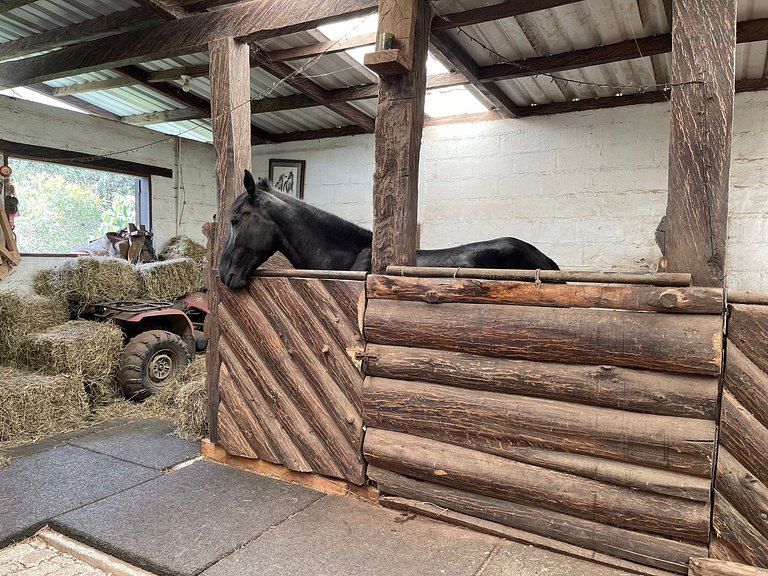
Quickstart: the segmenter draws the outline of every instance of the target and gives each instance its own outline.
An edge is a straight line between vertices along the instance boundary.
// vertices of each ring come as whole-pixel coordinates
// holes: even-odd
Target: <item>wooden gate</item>
[[[220,335],[217,345],[221,364],[218,381],[217,443],[231,455],[262,459],[301,472],[313,472],[359,484],[365,483],[364,463],[361,450],[363,433],[361,394],[362,377],[355,359],[364,345],[358,326],[358,304],[364,292],[364,282],[316,278],[256,277],[247,289],[235,292],[223,288],[218,290],[220,299],[216,317]]]
[[[710,524],[710,496],[722,345],[722,292],[716,289],[634,286],[554,285],[470,279],[406,278],[370,275],[364,325],[366,342],[363,402],[367,429],[364,447],[369,477],[377,482],[383,503],[486,529],[490,524],[534,534],[651,567],[686,573],[689,556],[706,556]]]
[[[713,537],[710,544],[710,557],[768,568],[768,306],[760,306],[738,304],[729,306],[728,332],[717,465],[713,519]]]

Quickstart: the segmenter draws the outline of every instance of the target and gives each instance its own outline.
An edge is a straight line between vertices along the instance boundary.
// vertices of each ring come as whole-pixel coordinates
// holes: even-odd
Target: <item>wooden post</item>
[[[216,269],[224,240],[229,234],[228,210],[234,199],[244,190],[243,183],[244,169],[251,169],[250,120],[250,73],[248,45],[229,38],[211,41],[209,45],[210,59],[211,109],[216,169],[218,220],[213,246],[211,282],[209,288],[209,307],[212,318],[207,370],[209,405],[210,440],[214,443],[218,441],[218,414],[220,357],[218,348],[219,332],[219,321],[217,314],[219,299]]]
[[[669,164],[669,192],[667,208],[666,257],[668,261],[667,272],[692,272],[694,286],[723,286],[724,274],[730,158],[735,74],[736,0],[673,0],[671,130]]]
[[[374,220],[373,233],[372,260],[373,271],[381,273],[389,265],[415,265],[418,195],[418,175],[426,83],[426,61],[432,8],[427,0],[381,0],[379,14],[394,13],[413,14],[415,19],[413,36],[395,39],[399,54],[412,54],[412,65],[407,73],[389,76],[380,68],[379,100],[377,113],[375,154],[376,166],[373,185]]]

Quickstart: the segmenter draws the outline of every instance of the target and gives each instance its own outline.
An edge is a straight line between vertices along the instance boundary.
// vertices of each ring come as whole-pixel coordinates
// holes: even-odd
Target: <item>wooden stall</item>
[[[384,503],[482,528],[506,526],[523,532],[511,536],[527,539],[523,531],[654,568],[685,573],[689,557],[706,555],[710,521],[710,492],[716,434],[718,384],[722,355],[722,291],[717,289],[605,285],[552,285],[476,279],[417,278],[371,275],[367,282],[368,298],[364,323],[365,339],[363,406],[367,430],[364,445],[369,477],[377,483]]]
[[[723,390],[713,516],[713,535],[710,545],[710,557],[768,569],[768,306],[762,305],[732,304],[729,310]]]

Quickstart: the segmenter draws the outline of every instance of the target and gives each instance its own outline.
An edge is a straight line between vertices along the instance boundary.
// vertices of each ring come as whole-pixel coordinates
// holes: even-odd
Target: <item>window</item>
[[[110,172],[15,158],[9,158],[8,162],[13,170],[12,180],[19,202],[19,212],[14,221],[17,240],[20,252],[53,254],[68,253],[94,239],[102,237],[107,231],[117,231],[131,222],[149,227],[149,199],[147,179]]]

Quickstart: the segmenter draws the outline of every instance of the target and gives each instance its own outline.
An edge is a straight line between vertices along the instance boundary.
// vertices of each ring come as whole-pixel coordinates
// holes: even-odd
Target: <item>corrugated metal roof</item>
[[[467,27],[461,32],[454,31],[457,41],[480,66],[560,53],[669,32],[663,0],[584,0],[573,4]],[[498,81],[499,85],[517,105],[523,106],[632,93],[669,82],[670,58],[667,54],[545,75]],[[0,19],[0,43],[140,6],[132,0],[39,0],[8,12]],[[120,116],[183,108],[183,104],[150,88],[136,85],[80,94],[74,96]],[[329,90],[369,84],[376,76],[345,52],[287,63]],[[314,130],[349,125],[350,121],[325,107],[317,106],[295,110],[256,114],[252,118],[255,125],[274,133]],[[768,41],[737,45],[737,79],[768,77]],[[298,90],[261,69],[251,69],[251,98],[297,95]],[[318,29],[288,35],[263,42],[260,46],[266,51],[309,45],[326,38]],[[210,140],[210,123],[206,119],[151,125],[155,129],[171,133],[184,132],[184,136]],[[140,67],[149,72],[208,64],[208,53],[199,53],[143,63]],[[500,0],[434,0],[437,14],[452,13],[495,4]],[[768,18],[768,3],[764,0],[739,0],[738,20]],[[105,70],[47,82],[51,87],[119,77],[117,73]],[[210,81],[205,76],[190,80],[190,93],[210,100]],[[376,111],[376,99],[350,103],[356,108],[373,117]],[[349,23],[348,36],[361,34],[355,24]],[[181,87],[182,80],[171,81]]]

